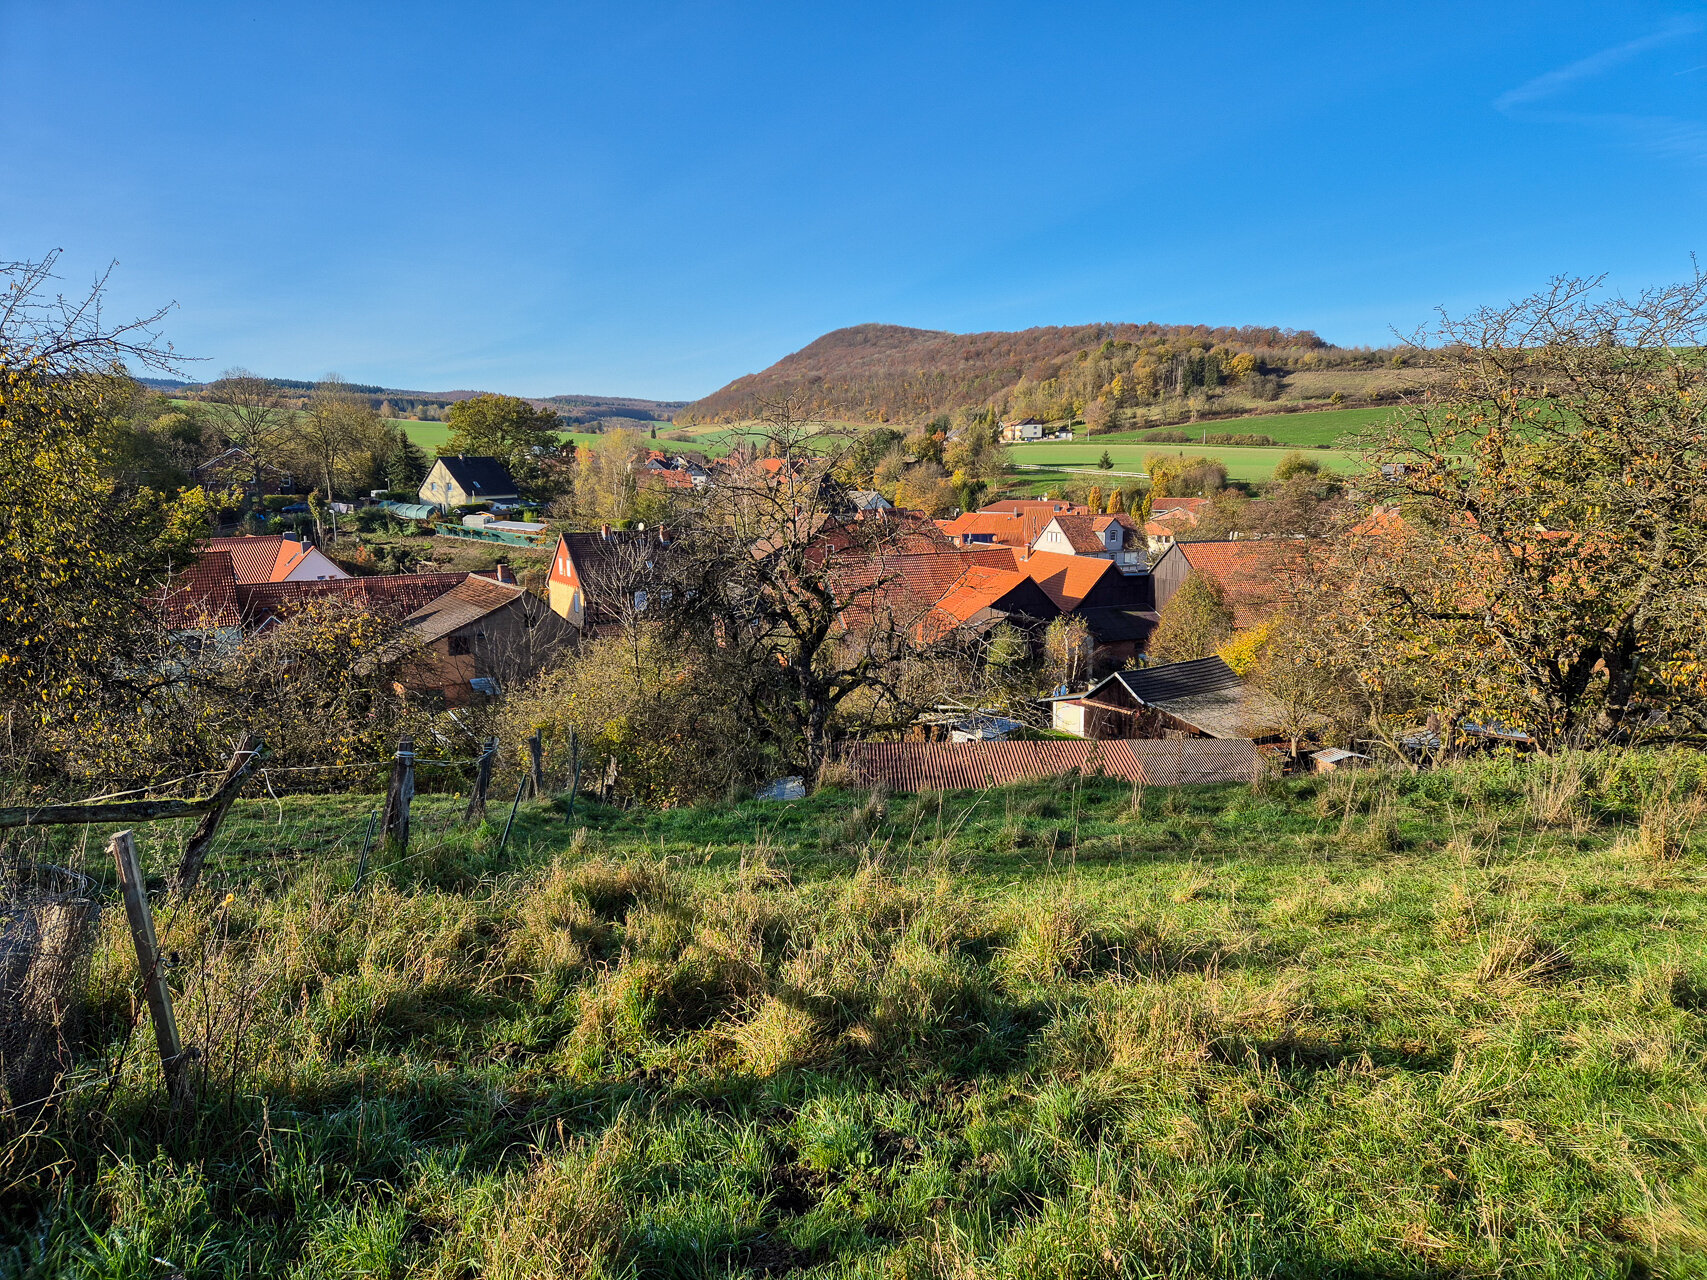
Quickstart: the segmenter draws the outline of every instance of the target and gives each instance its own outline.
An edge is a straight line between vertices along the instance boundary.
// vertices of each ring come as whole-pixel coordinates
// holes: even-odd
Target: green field
[[[653,423],[636,421],[634,429],[644,434],[656,425],[658,432],[657,449],[693,449],[713,457],[727,453],[731,445],[729,429],[721,427],[690,428],[693,438],[688,441],[668,441],[664,436],[682,429],[665,422]],[[450,428],[443,422],[400,420],[399,424],[414,442],[431,455],[449,440]],[[596,433],[564,432],[559,436],[566,444],[594,444],[601,438]]]
[[[1305,447],[1332,445],[1345,436],[1354,434],[1373,424],[1390,420],[1396,411],[1390,408],[1355,408],[1252,416],[1160,429],[1181,431],[1192,435],[1249,433],[1267,435],[1283,445]],[[1126,431],[1094,437],[1098,441],[1138,442],[1143,432]]]
[[[180,1027],[198,1050],[195,1103],[167,1105],[148,1025],[133,1022],[135,961],[121,910],[102,914],[81,1060],[38,1130],[0,1145],[0,1274],[23,1276],[406,1276],[1195,1277],[1700,1277],[1707,1272],[1707,850],[1696,828],[1703,758],[1682,753],[1483,762],[1425,775],[1367,773],[1173,790],[1082,778],[917,799],[828,790],[795,804],[730,803],[660,812],[524,802],[506,855],[496,851],[507,804],[465,830],[455,794],[423,795],[409,859],[382,854],[360,891],[352,872],[377,795],[291,797],[240,804],[199,899],[155,901]],[[40,858],[84,869],[113,893],[101,833],[66,828]],[[187,823],[139,831],[150,877],[172,865]]]
[[[1168,444],[1118,444],[1115,437],[1096,437],[1071,443],[1044,443],[1010,446],[1010,457],[1015,469],[1012,474],[1023,483],[1035,479],[1024,467],[1031,464],[1054,469],[1073,468],[1095,468],[1105,450],[1110,456],[1116,472],[1142,472],[1146,458],[1154,454],[1212,458],[1226,464],[1229,479],[1253,481],[1267,480],[1287,450],[1263,447],[1226,447]],[[1347,473],[1357,468],[1356,456],[1337,450],[1311,448],[1306,454],[1326,469]]]
[[[1394,410],[1381,407],[1245,417],[1170,429],[1202,434],[1265,434],[1281,443],[1276,446],[1221,446],[1150,442],[1139,431],[1080,437],[1072,443],[1043,442],[1009,446],[1018,488],[1037,493],[1086,478],[1069,469],[1095,468],[1105,449],[1114,463],[1113,471],[1143,471],[1145,458],[1156,453],[1214,458],[1226,464],[1230,480],[1261,481],[1269,479],[1277,462],[1292,448],[1304,449],[1324,468],[1344,473],[1355,470],[1359,464],[1355,453],[1325,447],[1391,416]],[[1035,465],[1046,471],[1028,470]]]

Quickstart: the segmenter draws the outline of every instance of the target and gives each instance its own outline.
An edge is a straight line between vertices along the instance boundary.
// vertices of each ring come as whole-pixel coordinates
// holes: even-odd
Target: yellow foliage
[[[1276,620],[1272,618],[1237,632],[1218,648],[1216,652],[1235,672],[1242,676],[1247,674],[1258,664],[1275,628]]]

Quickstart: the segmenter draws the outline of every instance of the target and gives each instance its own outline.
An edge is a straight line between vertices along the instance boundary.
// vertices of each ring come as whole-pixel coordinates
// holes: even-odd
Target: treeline
[[[962,335],[885,325],[863,325],[832,332],[762,372],[746,376],[681,410],[682,421],[743,421],[759,415],[766,404],[787,398],[819,416],[858,422],[911,422],[963,408],[991,409],[1004,417],[1035,416],[1045,420],[1083,419],[1099,430],[1124,408],[1195,398],[1206,411],[1220,394],[1235,390],[1251,401],[1277,400],[1289,374],[1305,371],[1372,371],[1402,366],[1415,353],[1331,346],[1313,332],[1254,326],[1227,327],[1145,324],[1103,324]]]
[[[554,411],[566,427],[598,424],[608,421],[668,421],[686,402],[662,402],[630,397],[562,395],[542,398],[523,397],[537,407]],[[448,422],[453,405],[487,393],[465,389],[435,393],[364,384],[341,383],[346,394],[366,399],[368,406],[382,417]],[[263,379],[280,403],[295,410],[307,411],[321,382],[269,377]],[[181,399],[218,402],[224,393],[224,379],[209,383],[179,383],[168,380],[144,380],[149,386]]]

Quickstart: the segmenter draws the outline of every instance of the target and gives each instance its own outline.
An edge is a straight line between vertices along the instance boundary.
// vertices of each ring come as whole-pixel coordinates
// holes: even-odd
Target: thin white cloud
[[[1707,161],[1707,129],[1697,122],[1670,116],[1608,112],[1554,111],[1545,105],[1574,84],[1600,76],[1655,49],[1707,31],[1707,23],[1696,17],[1676,16],[1649,35],[1614,46],[1534,78],[1500,95],[1492,104],[1504,114],[1525,121],[1609,129],[1622,134],[1645,149],[1668,157],[1695,162]]]
[[[1573,83],[1602,74],[1650,50],[1703,31],[1702,20],[1691,17],[1674,17],[1659,30],[1646,36],[1614,46],[1537,77],[1501,95],[1493,105],[1503,111],[1541,101],[1553,96]]]

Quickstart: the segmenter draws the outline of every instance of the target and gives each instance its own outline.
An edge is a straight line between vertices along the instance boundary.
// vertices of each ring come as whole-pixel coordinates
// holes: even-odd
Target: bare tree
[[[870,729],[903,725],[941,692],[921,652],[920,626],[935,601],[908,591],[899,560],[911,531],[903,521],[846,512],[835,473],[849,438],[805,417],[797,400],[768,404],[754,437],[754,460],[729,466],[687,512],[688,528],[668,566],[668,623],[681,643],[699,648],[706,669],[744,703],[746,711],[788,760],[814,772],[829,755],[837,723]]]
[[[1450,381],[1364,443],[1377,469],[1365,482],[1374,497],[1391,506],[1344,544],[1325,592],[1328,644],[1368,691],[1413,690],[1410,713],[1433,712],[1448,743],[1455,724],[1496,722],[1526,731],[1544,745],[1592,738],[1622,742],[1643,734],[1698,740],[1707,736],[1707,651],[1707,495],[1702,486],[1707,395],[1707,275],[1627,299],[1603,293],[1597,280],[1560,279],[1533,297],[1445,322],[1431,338]]]
[[[217,424],[230,445],[245,452],[252,474],[251,504],[258,502],[264,491],[265,472],[286,440],[295,415],[284,402],[273,382],[240,367],[227,370],[208,390],[212,413]]]
[[[149,314],[120,323],[110,323],[104,314],[103,295],[115,264],[110,264],[84,295],[68,297],[52,290],[60,249],[38,260],[0,261],[0,366],[19,370],[33,365],[56,377],[121,372],[128,362],[166,372],[180,372],[183,360],[161,336],[157,327],[175,304],[168,304]]]

